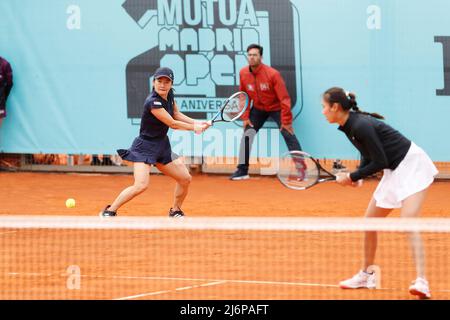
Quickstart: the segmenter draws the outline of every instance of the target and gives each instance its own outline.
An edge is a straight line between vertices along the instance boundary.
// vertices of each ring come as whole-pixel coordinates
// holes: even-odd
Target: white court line
[[[160,291],[149,293],[137,295],[112,299],[115,300],[129,300],[138,298],[146,296],[149,296],[163,294],[171,292],[173,290],[167,290],[165,291]]]
[[[217,285],[228,282],[224,280],[225,281],[221,281],[211,282],[199,285],[195,285],[191,286],[183,287],[175,289],[175,291],[179,291],[188,290],[193,288],[204,287],[210,286]]]
[[[258,284],[280,285],[301,286],[306,286],[327,287],[339,287],[338,285],[324,284],[311,283],[295,282],[287,282],[267,281],[263,281],[243,280],[233,280],[229,282],[232,282],[237,283]]]
[[[80,275],[80,277],[89,278],[115,279],[124,280],[128,279],[133,280],[151,280],[174,281],[191,281],[206,282],[205,284],[193,286],[194,287],[201,287],[223,283],[238,283],[262,285],[296,286],[313,287],[318,287],[339,288],[339,285],[302,282],[292,282],[274,281],[252,280],[215,279],[186,278],[168,277],[138,276],[113,276],[91,275]],[[54,276],[54,274],[36,273],[9,273],[7,274],[16,276],[20,275],[27,276]],[[396,291],[408,290],[406,288],[385,288],[383,287],[375,290]],[[143,295],[152,295],[161,294],[174,291],[174,290],[162,291],[146,294]],[[433,290],[433,292],[445,293],[450,292],[450,289],[443,289],[439,290]],[[61,277],[67,277],[69,274],[60,274]]]
[[[139,276],[112,276],[90,275],[80,275],[81,277],[90,278],[106,278],[124,280],[124,279],[139,280],[152,280],[175,281],[191,281],[206,282],[208,283],[198,286],[204,286],[213,285],[221,283],[241,283],[250,284],[273,285],[279,285],[296,286],[325,287],[338,288],[338,285],[313,283],[297,282],[270,281],[254,280],[244,280],[222,279],[211,279],[189,278],[163,277]],[[51,274],[23,273],[14,273],[14,275],[36,276],[40,276],[45,275],[50,276]],[[382,288],[378,290],[397,290],[399,289]],[[67,274],[61,274],[60,277],[67,277]],[[146,295],[157,294],[155,293],[151,293]],[[11,275],[12,273],[8,273]]]
[[[227,282],[225,281],[217,281],[215,282],[211,282],[198,285],[189,286],[177,288],[173,290],[169,290],[153,292],[130,296],[112,299],[115,300],[128,300],[149,296],[151,296],[163,294],[177,291],[181,291],[188,290],[201,287],[205,287],[210,286],[217,285]]]
[[[215,284],[219,282],[222,283],[226,282],[233,283],[259,284],[276,285],[303,286],[330,287],[339,287],[338,285],[313,283],[297,282],[268,281],[256,280],[244,280],[222,279],[210,279],[188,278],[164,277],[137,276],[112,276],[90,275],[80,275],[80,277],[93,278],[106,278],[123,280],[127,279],[136,280],[153,280],[176,281],[199,281],[211,283]],[[26,273],[9,273],[9,275],[39,276],[50,276],[53,274]],[[60,274],[61,277],[67,277],[67,274]],[[206,284],[200,286],[206,286]]]
[[[167,217],[116,217],[112,220],[101,219],[97,216],[39,216],[1,215],[0,220],[0,228],[38,229],[46,228],[55,229],[84,229],[105,230],[118,229],[141,230],[218,230],[285,231],[302,231],[345,232],[368,231],[399,232],[426,232],[447,233],[450,229],[450,218],[349,218],[337,217],[333,218],[315,217],[192,217],[174,221]]]
[[[295,282],[270,281],[252,280],[238,280],[226,279],[228,280],[222,279],[210,279],[188,278],[164,277],[137,276],[110,276],[112,277],[104,276],[94,276],[82,275],[82,277],[93,277],[104,278],[123,279],[146,280],[161,280],[184,281],[199,281],[206,282],[204,281],[221,282],[238,283],[257,284],[280,285],[303,286],[331,287],[339,287],[338,285],[313,283]]]
[[[9,231],[7,232],[1,232],[0,235],[4,235],[8,234],[17,233],[17,231]]]
[[[175,291],[181,291],[191,289],[199,286],[188,286],[186,287],[176,288]]]
[[[224,280],[226,281],[220,281],[208,283],[200,285],[200,287],[205,287],[214,285],[224,283],[229,281]]]
[[[6,274],[10,276],[34,276],[41,277],[46,276],[48,277],[53,276],[56,274],[48,273],[22,273],[10,272]],[[63,275],[66,277],[69,275],[67,274]]]
[[[124,279],[147,280],[163,280],[186,281],[202,281],[202,282],[206,281],[219,282],[223,281],[233,283],[240,283],[259,284],[282,285],[305,286],[311,286],[332,287],[339,287],[338,285],[324,284],[311,283],[295,282],[285,282],[252,280],[248,280],[216,279],[210,279],[188,278],[164,277],[139,276],[113,276],[109,277],[105,276],[93,276],[83,275],[81,276],[92,277],[105,278]]]

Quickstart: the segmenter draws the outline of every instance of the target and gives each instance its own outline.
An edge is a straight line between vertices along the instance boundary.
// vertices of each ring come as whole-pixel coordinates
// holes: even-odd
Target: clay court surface
[[[262,231],[126,230],[0,229],[0,299],[344,299],[411,299],[407,289],[414,276],[414,268],[410,255],[406,235],[398,233],[384,233],[380,236],[377,263],[382,269],[382,289],[343,291],[336,286],[338,282],[353,275],[360,268],[363,235],[359,233],[345,233]],[[333,183],[323,184],[306,191],[287,190],[273,177],[255,177],[248,181],[231,182],[226,176],[195,175],[183,210],[190,217],[226,216],[277,217],[299,216],[312,217],[361,217],[378,181],[368,181],[359,189],[339,187]],[[112,201],[122,189],[133,182],[132,175],[90,175],[68,174],[0,173],[0,215],[51,215],[96,216],[101,209]],[[427,274],[434,299],[450,299],[449,253],[450,234],[424,234],[427,258]],[[119,210],[120,216],[165,216],[171,206],[174,182],[168,178],[160,175],[151,175],[149,190]],[[422,211],[424,217],[448,217],[450,210],[450,182],[434,182]],[[79,288],[72,288],[71,265],[80,267]],[[77,201],[75,208],[67,209],[64,202],[69,197]]]

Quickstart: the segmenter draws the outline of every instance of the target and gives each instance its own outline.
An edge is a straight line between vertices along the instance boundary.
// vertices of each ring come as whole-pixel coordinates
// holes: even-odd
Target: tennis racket
[[[240,118],[246,110],[249,105],[249,98],[246,92],[239,91],[235,93],[224,101],[219,111],[212,119],[208,121],[211,126],[216,122],[232,122]]]
[[[330,181],[336,181],[336,176],[323,168],[317,160],[307,153],[300,151],[291,151],[284,154],[280,159],[278,165],[277,177],[285,187],[295,190],[304,190],[312,187],[320,183]]]

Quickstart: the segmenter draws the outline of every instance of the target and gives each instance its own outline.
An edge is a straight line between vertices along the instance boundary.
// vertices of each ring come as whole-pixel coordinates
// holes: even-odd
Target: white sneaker
[[[431,295],[428,282],[426,279],[420,277],[413,281],[409,289],[410,294],[417,296],[420,299],[430,299]]]
[[[343,281],[342,280],[339,284],[340,288],[345,289],[351,289],[366,288],[371,289],[376,288],[376,275],[375,273],[369,274],[361,270],[361,271],[350,279]]]

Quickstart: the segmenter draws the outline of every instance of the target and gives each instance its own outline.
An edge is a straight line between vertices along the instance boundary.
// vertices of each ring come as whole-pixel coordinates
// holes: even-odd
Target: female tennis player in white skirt
[[[366,217],[386,217],[394,208],[401,208],[401,216],[409,218],[418,217],[428,189],[438,172],[429,156],[418,146],[391,127],[378,119],[384,119],[379,114],[363,112],[358,109],[355,94],[345,92],[342,88],[332,88],[323,93],[322,112],[329,122],[339,124],[339,130],[344,132],[357,149],[361,152],[362,160],[359,169],[352,173],[341,173],[337,175],[337,182],[342,185],[350,185],[357,186],[361,184],[363,179],[383,169],[385,174],[376,189],[366,211]],[[340,287],[344,289],[371,288],[376,288],[376,274],[371,268],[374,264],[375,255],[377,246],[377,232],[365,232],[364,259],[362,270],[350,279],[340,282]],[[428,281],[425,276],[425,265],[424,250],[420,235],[417,231],[409,234],[411,247],[417,271],[417,278],[409,288],[409,293],[423,299],[431,297]]]

